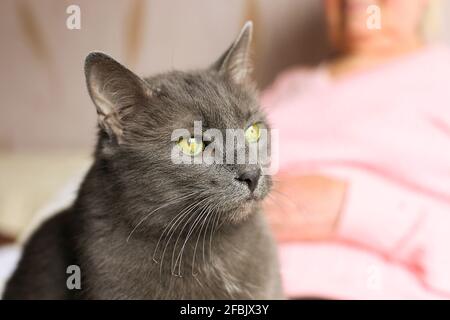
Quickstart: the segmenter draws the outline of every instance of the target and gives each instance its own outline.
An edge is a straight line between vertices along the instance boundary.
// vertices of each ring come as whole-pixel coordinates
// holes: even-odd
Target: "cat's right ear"
[[[237,38],[227,51],[212,65],[212,69],[226,75],[236,83],[241,84],[249,80],[252,67],[251,66],[250,51],[253,29],[253,24],[251,21],[247,21],[241,31]]]
[[[151,90],[144,80],[139,77],[118,62],[107,55],[99,52],[93,52],[88,55],[85,61],[85,73],[87,86],[90,96],[96,107],[98,118],[99,127],[106,132],[112,141],[119,143],[122,141],[123,129],[122,117],[135,108],[139,107],[139,102],[151,95]]]

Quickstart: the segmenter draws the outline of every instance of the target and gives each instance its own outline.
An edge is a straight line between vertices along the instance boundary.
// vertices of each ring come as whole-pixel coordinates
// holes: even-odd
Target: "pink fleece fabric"
[[[295,68],[281,74],[262,96],[262,105],[268,112],[272,127],[279,130],[279,155],[280,171],[295,174],[322,174],[339,178],[349,182],[349,187],[335,238],[329,241],[280,244],[280,253],[283,281],[286,294],[291,297],[309,296],[350,299],[415,299],[450,298],[450,50],[443,46],[431,46],[372,69],[335,79],[330,78],[325,67],[311,69]]]

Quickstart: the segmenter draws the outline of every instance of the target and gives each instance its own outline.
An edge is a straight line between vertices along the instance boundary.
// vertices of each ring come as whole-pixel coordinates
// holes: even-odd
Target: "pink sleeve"
[[[398,185],[386,179],[368,173],[352,172],[349,179],[350,185],[338,229],[339,236],[369,249],[381,252],[390,263],[402,265],[414,273],[423,286],[425,290],[450,298],[450,204],[443,200],[435,199],[415,191],[406,185]],[[391,279],[395,281],[395,277]]]
[[[432,292],[445,296],[450,299],[450,208],[443,208],[439,211],[437,207],[429,216],[422,227],[412,240],[411,245],[422,249],[421,255],[418,256],[418,264],[422,267],[423,273],[423,283]]]
[[[292,96],[292,92],[297,92],[302,86],[305,81],[310,81],[310,71],[302,68],[293,68],[282,72],[275,79],[272,84],[265,89],[262,93],[260,99],[261,105],[264,109],[269,110],[277,107],[283,98]]]
[[[273,83],[264,90],[261,94],[260,100],[262,108],[267,110],[272,109],[274,105],[276,105],[280,97],[283,96],[283,92],[285,91],[287,86],[289,82],[283,74],[279,75]]]
[[[367,250],[354,245],[335,242],[301,242],[297,243],[280,243],[279,250],[284,291],[290,297],[318,297],[342,299],[436,299],[446,297],[427,289],[417,277],[415,273],[401,264],[386,260],[383,256],[373,251]]]

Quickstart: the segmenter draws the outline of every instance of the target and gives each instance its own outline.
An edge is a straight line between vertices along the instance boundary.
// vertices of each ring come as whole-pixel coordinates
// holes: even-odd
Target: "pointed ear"
[[[246,22],[237,38],[228,50],[213,64],[212,68],[228,76],[236,83],[240,84],[248,80],[251,70],[250,51],[253,28],[252,21]]]
[[[111,140],[119,143],[122,141],[123,127],[122,118],[134,108],[138,107],[140,101],[151,95],[151,91],[145,81],[116,61],[110,57],[100,52],[93,52],[88,55],[85,61],[85,73],[89,94],[96,107],[99,126],[107,133]]]

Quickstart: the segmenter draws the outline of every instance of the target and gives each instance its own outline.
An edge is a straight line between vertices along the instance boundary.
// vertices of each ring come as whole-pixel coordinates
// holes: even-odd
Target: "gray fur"
[[[6,288],[5,298],[14,299],[69,299],[73,298],[90,299],[266,299],[281,298],[281,293],[275,247],[260,207],[261,201],[269,192],[271,181],[269,176],[261,176],[253,195],[245,183],[236,179],[241,173],[256,167],[248,164],[175,165],[171,162],[170,153],[174,143],[170,139],[173,130],[179,128],[192,129],[194,120],[202,120],[205,128],[245,128],[257,121],[266,124],[265,116],[259,110],[256,92],[248,78],[248,52],[251,35],[251,24],[246,24],[240,36],[213,66],[205,70],[187,72],[173,71],[143,80],[111,58],[101,53],[91,53],[86,60],[86,75],[89,92],[96,106],[100,128],[94,163],[80,188],[78,196],[72,207],[45,222],[28,241],[18,268]],[[82,275],[82,289],[69,291],[66,287],[66,267],[72,264],[80,265]],[[177,226],[174,222],[183,209],[185,213]],[[166,226],[172,226],[173,234],[163,232]]]

